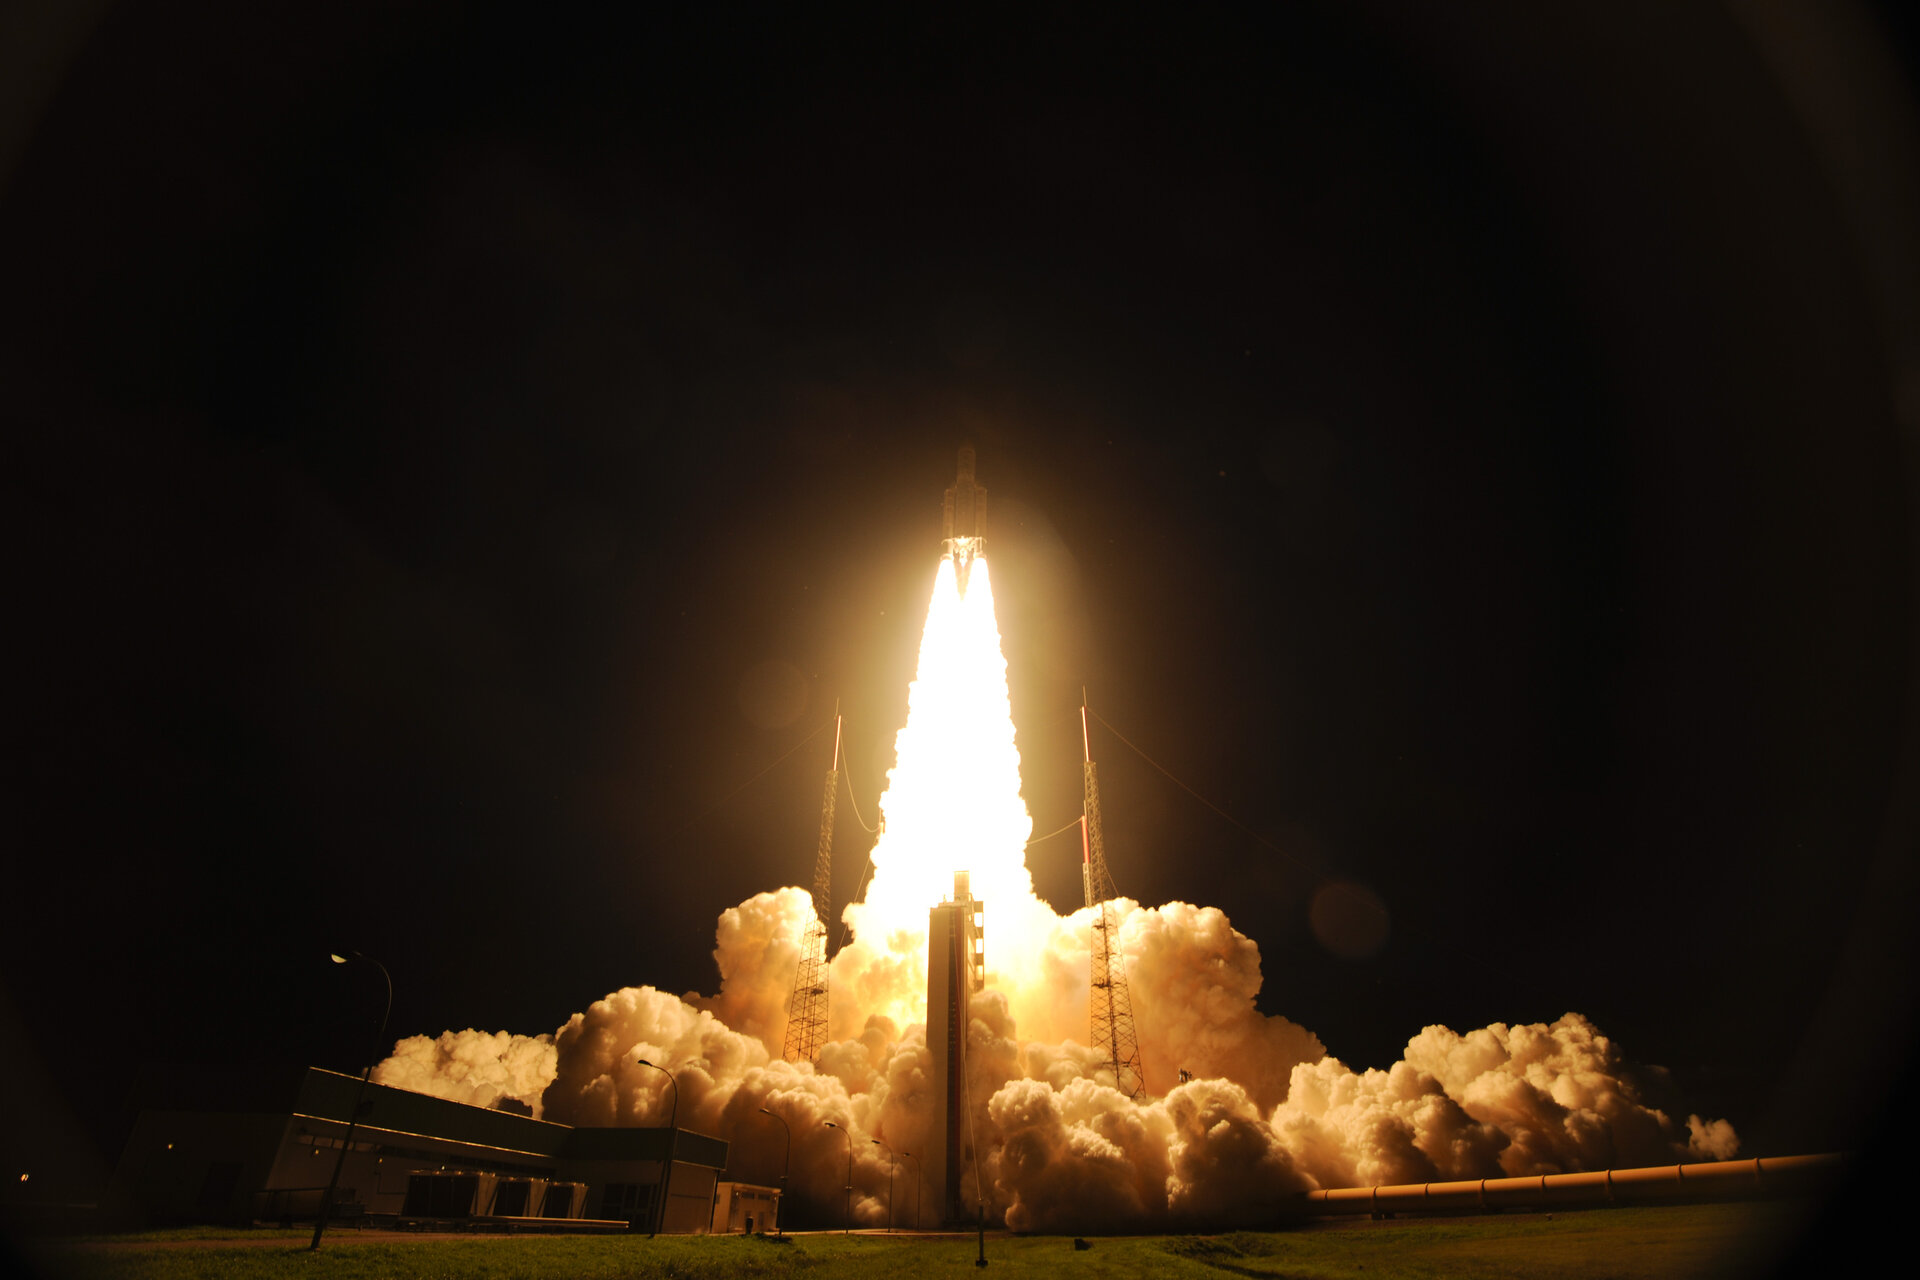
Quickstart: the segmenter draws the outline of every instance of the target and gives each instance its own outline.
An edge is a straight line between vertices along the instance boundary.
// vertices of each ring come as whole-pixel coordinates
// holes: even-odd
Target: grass
[[[309,1241],[313,1232],[311,1226],[297,1227],[265,1226],[244,1227],[222,1226],[185,1226],[126,1233],[82,1235],[69,1238],[75,1243],[127,1245],[146,1243],[172,1243],[194,1241],[249,1241],[279,1239]],[[334,1231],[343,1233],[347,1239],[351,1239],[350,1230],[335,1227]]]
[[[1613,1209],[1538,1215],[1330,1223],[1279,1233],[1094,1238],[1090,1250],[1075,1251],[1069,1238],[989,1236],[987,1277],[1089,1280],[1140,1276],[1227,1280],[1238,1276],[1279,1280],[1415,1280],[1463,1276],[1541,1280],[1663,1280],[1750,1274],[1792,1240],[1798,1218],[1778,1204],[1738,1203]],[[786,1244],[746,1237],[467,1237],[396,1241],[355,1240],[351,1230],[332,1235],[319,1255],[305,1252],[305,1233],[270,1230],[219,1235],[197,1230],[47,1244],[32,1256],[46,1274],[64,1280],[711,1280],[734,1278],[853,1280],[910,1275],[916,1280],[976,1275],[974,1240],[821,1234],[796,1237]]]

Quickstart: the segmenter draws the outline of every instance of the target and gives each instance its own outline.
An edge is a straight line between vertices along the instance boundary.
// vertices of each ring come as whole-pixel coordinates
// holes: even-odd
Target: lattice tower
[[[826,774],[813,891],[813,916],[806,927],[802,942],[802,953],[789,1005],[783,1057],[790,1061],[814,1061],[827,1040],[829,1004],[826,948],[831,889],[831,851],[838,787],[838,759],[841,725],[837,711],[833,764]]]
[[[1133,1098],[1145,1087],[1123,958],[1118,946],[1119,918],[1112,901],[1117,896],[1105,858],[1096,763],[1091,760],[1086,708],[1083,697],[1084,797],[1083,821],[1083,887],[1086,907],[1100,907],[1091,959],[1091,1025],[1093,1046],[1101,1050],[1121,1093]]]

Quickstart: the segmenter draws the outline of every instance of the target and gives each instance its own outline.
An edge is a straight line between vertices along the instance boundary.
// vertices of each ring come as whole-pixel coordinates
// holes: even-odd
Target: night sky
[[[1418,1030],[1589,1015],[1636,1060],[1668,1067],[1680,1108],[1728,1118],[1761,1156],[1858,1142],[1911,1044],[1920,330],[1911,106],[1892,15],[1736,21],[1713,5],[1611,4],[1579,17],[1490,2],[1417,18],[1384,4],[1306,4],[1255,20],[1227,7],[1129,16],[1062,5],[925,14],[607,16],[452,4],[115,6],[17,42],[0,191],[0,384],[6,431],[9,677],[4,988],[10,1145],[74,1126],[109,1149],[147,1063],[287,1059],[358,1071],[380,1011],[378,975],[329,965],[328,950],[361,948],[394,974],[392,1037],[471,1027],[538,1034],[622,984],[713,992],[713,920],[753,892],[808,881],[836,698],[857,811],[870,823],[905,709],[957,447],[975,445],[1028,806],[1042,835],[1079,813],[1079,696],[1158,764],[1238,821],[1227,823],[1097,724],[1111,870],[1124,895],[1219,906],[1263,951],[1263,1009],[1301,1022],[1353,1067],[1389,1065]],[[1387,905],[1391,936],[1371,959],[1332,956],[1308,928],[1307,902],[1327,880],[1361,881]],[[1078,841],[1064,835],[1029,854],[1042,897],[1078,904]],[[854,893],[870,840],[840,805],[835,905]]]

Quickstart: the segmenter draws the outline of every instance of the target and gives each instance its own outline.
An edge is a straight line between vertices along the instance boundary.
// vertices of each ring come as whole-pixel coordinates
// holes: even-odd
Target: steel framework
[[[833,761],[825,779],[813,890],[813,916],[803,933],[801,957],[789,1005],[783,1057],[790,1061],[814,1061],[826,1042],[829,1011],[826,920],[830,915],[831,875],[831,851],[837,798],[841,719],[837,711]]]
[[[1100,907],[1092,952],[1090,1000],[1092,1040],[1113,1072],[1117,1089],[1128,1097],[1136,1097],[1145,1087],[1123,956],[1117,946],[1118,917],[1112,905],[1116,894],[1106,860],[1101,825],[1100,798],[1096,765],[1091,758],[1087,708],[1083,694],[1084,803],[1082,823],[1083,845],[1083,887],[1086,907]]]

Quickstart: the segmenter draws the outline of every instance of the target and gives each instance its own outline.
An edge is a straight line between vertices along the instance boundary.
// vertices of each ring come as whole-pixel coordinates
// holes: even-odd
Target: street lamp
[[[846,1136],[848,1147],[848,1164],[847,1183],[845,1188],[846,1196],[846,1207],[843,1219],[843,1234],[850,1233],[852,1179],[852,1144],[850,1131],[831,1121],[826,1121],[825,1126],[838,1129]]]
[[[786,1133],[786,1147],[783,1162],[783,1171],[780,1185],[783,1202],[787,1191],[788,1174],[790,1170],[791,1138],[790,1124],[781,1117],[764,1106],[758,1111],[781,1123]],[[783,1216],[776,1211],[777,1235],[783,1235]]]
[[[915,1232],[920,1229],[919,1217],[920,1201],[920,1171],[918,1159],[912,1152],[903,1151],[899,1153],[900,1158],[913,1160],[915,1169],[915,1192],[913,1222]]]
[[[664,1221],[664,1213],[669,1189],[677,1137],[677,1082],[671,1073],[645,1059],[638,1059],[638,1064],[659,1071],[666,1076],[672,1088],[669,1127],[669,1142],[659,1193],[652,1217],[653,1221],[648,1238],[653,1238]]]
[[[889,1157],[889,1185],[887,1231],[891,1232],[892,1218],[892,1209],[891,1202],[893,1190],[894,1164],[894,1154],[889,1145],[876,1138],[870,1141],[875,1145],[881,1145],[887,1150]]]
[[[329,1183],[318,1210],[315,1229],[308,1251],[317,1251],[320,1247],[330,1207],[346,1155],[349,1149],[373,1062],[379,1058],[391,1011],[392,989],[390,974],[380,962],[357,951],[350,951],[345,955],[331,954],[330,958],[334,964],[344,965],[356,960],[373,964],[382,974],[386,984],[387,1000],[380,1027],[373,1046],[373,1052],[363,1073],[356,1095],[345,1137],[340,1148]]]

